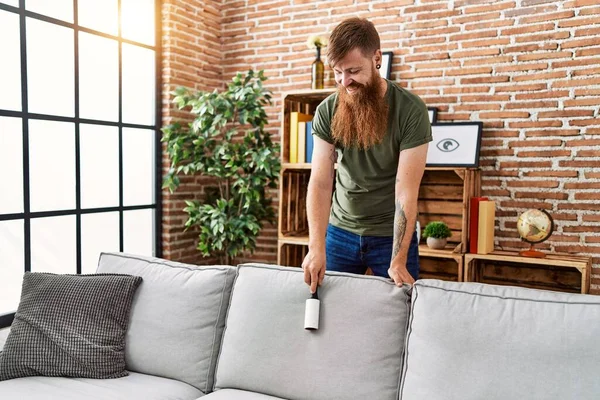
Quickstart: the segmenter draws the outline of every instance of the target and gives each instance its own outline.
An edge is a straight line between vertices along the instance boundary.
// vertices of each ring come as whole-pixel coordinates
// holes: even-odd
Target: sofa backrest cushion
[[[215,388],[230,388],[251,391],[288,399],[335,400],[369,399],[386,400],[397,400],[399,387],[404,339],[409,307],[408,286],[399,288],[390,281],[382,278],[328,272],[319,291],[321,311],[319,329],[315,331],[304,330],[305,304],[311,293],[303,278],[303,270],[296,268],[252,264],[240,266],[234,285],[221,351],[217,367]]]
[[[600,348],[594,345],[600,335],[600,297],[577,294],[571,294],[504,286],[422,280],[416,283],[413,290],[411,316],[408,330],[401,396],[401,400],[426,399],[494,400],[523,398],[532,399],[597,399],[600,392],[600,381],[597,375],[600,359]]]
[[[126,363],[129,370],[183,381],[206,393],[212,390],[214,377],[214,370],[222,336],[226,312],[236,268],[228,266],[212,266],[200,267],[149,257],[143,257],[117,253],[103,253],[100,257],[97,273],[121,273],[140,276],[144,279],[134,298],[126,340]]]

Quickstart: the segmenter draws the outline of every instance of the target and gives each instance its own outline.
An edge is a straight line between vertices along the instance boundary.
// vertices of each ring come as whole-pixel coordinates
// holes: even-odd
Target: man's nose
[[[339,76],[338,84],[343,85],[341,86],[347,87],[354,82],[350,76],[350,74],[341,73]]]
[[[340,82],[344,87],[348,87],[350,85],[354,82],[351,77],[347,74],[342,74],[341,80]]]

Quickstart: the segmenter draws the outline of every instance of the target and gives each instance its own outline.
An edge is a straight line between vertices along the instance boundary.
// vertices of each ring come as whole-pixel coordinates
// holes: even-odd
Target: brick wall
[[[309,34],[326,34],[345,17],[356,16],[368,18],[375,23],[382,39],[382,50],[394,52],[392,79],[421,96],[429,106],[438,107],[441,121],[484,121],[481,157],[483,194],[498,202],[497,245],[507,248],[522,248],[515,227],[516,217],[527,208],[545,208],[555,217],[556,229],[552,237],[539,247],[560,252],[575,252],[594,255],[593,292],[600,293],[600,217],[596,211],[600,208],[600,125],[598,117],[600,101],[600,5],[598,0],[557,1],[553,0],[401,0],[377,1],[240,0],[222,2],[219,29],[212,26],[221,36],[222,78],[228,80],[237,70],[264,69],[269,79],[266,84],[274,92],[275,104],[269,109],[271,132],[279,135],[280,92],[310,87],[310,66],[315,54],[304,45]],[[270,262],[276,261],[276,227],[266,227],[254,259]],[[326,72],[326,85],[334,86],[332,73]],[[208,55],[202,54],[193,60],[205,60]]]
[[[172,97],[171,93],[178,85],[201,90],[210,90],[223,86],[222,55],[220,51],[222,23],[221,19],[221,1],[179,0],[163,0],[162,9],[162,51],[163,55],[162,72],[162,116],[164,125],[171,123],[173,119],[181,120],[186,118],[187,114],[181,112],[171,103]],[[197,232],[191,230],[184,233],[183,227],[188,215],[181,210],[185,207],[184,200],[197,199],[202,196],[203,179],[199,177],[194,178],[184,177],[179,189],[171,195],[167,189],[162,192],[163,211],[162,222],[163,231],[162,235],[163,257],[179,261],[198,264],[215,261],[204,259],[196,249]],[[165,154],[163,158],[163,176],[168,169],[169,161]]]

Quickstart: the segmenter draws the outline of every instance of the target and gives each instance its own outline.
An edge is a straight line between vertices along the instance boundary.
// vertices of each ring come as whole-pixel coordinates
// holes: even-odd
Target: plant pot
[[[428,237],[426,242],[429,248],[434,249],[444,249],[447,243],[447,239],[445,238],[438,238]]]

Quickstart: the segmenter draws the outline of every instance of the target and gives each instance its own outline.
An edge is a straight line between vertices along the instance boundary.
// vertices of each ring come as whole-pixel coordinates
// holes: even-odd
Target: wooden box
[[[308,226],[306,210],[306,204],[307,188],[310,176],[310,169],[298,169],[284,168],[280,176],[280,198],[279,221],[279,238],[282,239],[286,237],[308,237]]]
[[[300,267],[308,251],[308,247],[303,244],[297,244],[292,242],[280,241],[278,244],[278,265],[296,267]]]
[[[495,251],[488,254],[465,254],[465,275],[464,280],[485,283],[527,287],[548,290],[577,293],[589,293],[592,259],[588,256],[579,256],[555,254],[549,254],[544,258],[533,258],[520,256],[517,252],[503,251]]]
[[[455,253],[464,253],[468,250],[469,205],[470,197],[479,196],[480,188],[480,173],[479,169],[461,168],[427,168],[425,172],[421,183],[418,202],[419,216],[419,221],[422,231],[428,223],[434,221],[444,221],[452,231],[452,236],[447,240]],[[423,237],[422,242],[426,242]]]
[[[325,98],[335,91],[332,89],[325,89],[321,90],[300,91],[291,93],[284,93],[282,96],[282,115],[281,138],[281,161],[284,166],[290,162],[290,115],[293,111],[314,115],[317,107]]]
[[[455,252],[451,249],[436,250],[430,249],[425,245],[419,245],[419,262],[420,266],[419,279],[436,279],[452,281],[463,281],[463,254]]]

